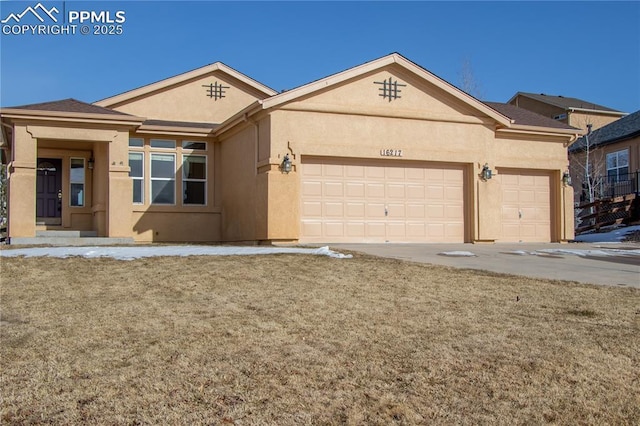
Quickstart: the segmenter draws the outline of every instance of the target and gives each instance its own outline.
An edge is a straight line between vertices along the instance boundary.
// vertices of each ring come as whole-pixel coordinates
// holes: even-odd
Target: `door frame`
[[[62,200],[63,188],[63,159],[54,157],[37,157],[36,164],[36,223],[39,224],[59,226],[62,225],[62,214],[63,204]],[[57,216],[41,217],[37,216],[37,202],[38,194],[37,190],[38,186],[38,182],[41,178],[40,169],[40,164],[45,161],[48,161],[57,166],[59,165],[59,169],[56,172],[56,181],[55,183],[58,194],[57,207]]]

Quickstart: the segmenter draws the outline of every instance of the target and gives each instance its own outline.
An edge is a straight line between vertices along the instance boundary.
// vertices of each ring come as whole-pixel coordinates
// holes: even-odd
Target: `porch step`
[[[93,237],[97,237],[97,231],[87,231],[65,230],[36,230],[36,237],[45,237],[68,238],[76,238]]]
[[[130,245],[134,243],[133,238],[127,237],[118,238],[102,237],[98,237],[96,231],[48,230],[43,230],[41,231],[36,231],[36,237],[14,237],[9,239],[10,245],[40,245],[63,246],[84,246],[107,245]]]

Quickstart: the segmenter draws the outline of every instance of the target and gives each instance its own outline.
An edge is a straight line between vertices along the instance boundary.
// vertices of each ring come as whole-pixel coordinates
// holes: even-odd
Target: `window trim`
[[[181,205],[187,207],[203,207],[208,205],[208,156],[203,154],[192,154],[183,154],[181,159],[182,179],[182,198]],[[202,204],[190,203],[186,203],[184,199],[185,183],[188,182],[204,182],[204,201]],[[184,166],[186,157],[200,157],[204,158],[205,169],[204,172],[204,179],[189,178],[185,176],[186,170]]]
[[[86,159],[82,157],[70,157],[69,162],[69,207],[78,208],[82,208],[86,206]],[[74,160],[82,160],[82,178],[83,176],[82,182],[76,181],[73,180],[73,173],[71,172]],[[74,205],[73,202],[73,188],[74,183],[76,185],[82,184],[82,204]]]
[[[629,175],[629,148],[625,148],[619,150],[608,153],[605,156],[605,163],[607,180],[612,183],[621,182],[620,175],[621,177],[620,169],[625,169],[628,171],[623,174]],[[619,157],[621,153],[626,153],[627,160],[627,164],[623,166],[620,166]],[[616,167],[609,168],[609,157],[615,155],[616,159]],[[615,177],[610,175],[610,171],[615,171]],[[612,177],[615,179],[610,179]]]
[[[129,151],[129,156],[132,154],[142,156],[142,165],[141,176],[131,176],[131,166],[129,165],[130,169],[129,176],[134,182],[138,180],[142,181],[141,190],[141,201],[135,201],[132,196],[132,203],[135,205],[145,205],[145,193],[144,189],[145,185],[145,152],[141,150],[136,151]],[[129,162],[132,159],[129,157]]]
[[[149,179],[149,192],[150,196],[149,201],[150,205],[163,206],[177,206],[177,195],[176,197],[177,177],[176,169],[177,161],[177,152],[154,152],[150,152]],[[173,178],[159,178],[153,176],[153,156],[169,156],[173,157]],[[154,202],[153,191],[153,181],[173,181],[173,203],[162,203]]]

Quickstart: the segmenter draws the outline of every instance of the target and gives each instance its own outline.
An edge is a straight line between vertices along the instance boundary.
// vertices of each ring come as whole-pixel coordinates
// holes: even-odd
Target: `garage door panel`
[[[366,208],[366,204],[363,202],[346,202],[346,212],[345,216],[349,218],[361,218],[365,217]]]
[[[386,190],[387,188],[387,197],[393,199],[402,199],[406,198],[405,193],[405,186],[401,184],[388,184]]]
[[[365,191],[365,184],[362,182],[345,182],[346,191],[346,195],[350,198],[364,198],[366,194]]]
[[[343,182],[324,182],[323,195],[327,197],[343,197],[344,193]]]
[[[347,166],[346,167],[346,171],[345,176],[351,178],[364,178],[365,176],[365,166],[349,165]]]
[[[463,242],[465,230],[464,221],[464,173],[462,168],[415,165],[408,166],[403,161],[390,161],[391,165],[373,164],[351,164],[356,160],[327,160],[335,163],[319,164],[320,159],[306,161],[303,157],[301,171],[302,202],[301,215],[301,241],[334,242],[348,241],[361,242],[389,241],[394,242],[412,241],[433,242]]]
[[[302,213],[303,217],[318,217],[318,218],[322,217],[322,203],[319,201],[307,201],[302,203]]]
[[[322,222],[306,220],[302,222],[302,232],[304,236],[311,237],[315,237],[319,238],[323,236],[322,227]]]
[[[344,224],[341,222],[324,222],[324,234],[329,237],[343,237],[344,235]]]
[[[366,230],[367,236],[373,237],[384,238],[386,234],[386,224],[383,222],[368,222],[366,225]]]
[[[426,216],[425,204],[415,204],[409,203],[406,207],[406,214],[407,218],[414,219],[424,219]]]
[[[326,202],[323,206],[323,216],[327,217],[336,218],[344,218],[344,206],[342,202],[336,203],[338,202]]]
[[[325,164],[323,167],[323,175],[326,177],[340,177],[340,178],[344,177],[344,167],[341,165],[337,165]]]
[[[312,196],[316,196],[320,197],[322,194],[322,183],[318,181],[307,181],[302,184],[302,196],[305,197]]]
[[[384,184],[378,183],[368,183],[366,187],[366,194],[367,198],[377,198],[384,199],[385,197],[385,189]]]
[[[363,238],[366,236],[365,229],[365,222],[348,222],[345,224],[346,236],[351,237]]]
[[[423,185],[419,185],[411,184],[406,186],[406,198],[410,200],[424,200],[425,196],[425,186]]]

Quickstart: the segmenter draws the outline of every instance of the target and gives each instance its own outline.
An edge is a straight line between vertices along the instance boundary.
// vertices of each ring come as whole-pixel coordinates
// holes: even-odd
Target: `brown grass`
[[[349,261],[295,254],[251,257],[156,258],[126,262],[107,259],[2,259],[0,348],[1,424],[368,424],[639,424],[640,413],[640,291],[627,288],[607,288],[437,267],[358,255]]]

